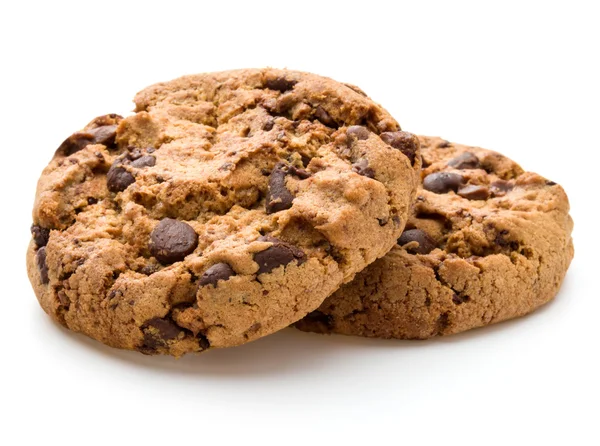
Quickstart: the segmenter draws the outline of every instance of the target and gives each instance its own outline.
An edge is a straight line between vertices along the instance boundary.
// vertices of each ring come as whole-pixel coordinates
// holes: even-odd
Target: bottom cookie
[[[452,334],[525,315],[551,300],[558,291],[574,253],[571,235],[573,223],[569,213],[568,197],[560,186],[534,173],[526,172],[517,164],[504,156],[493,151],[451,143],[435,137],[420,137],[423,156],[423,184],[418,192],[412,215],[397,245],[384,257],[372,264],[332,295],[316,310],[294,325],[304,331],[387,338],[420,339]]]

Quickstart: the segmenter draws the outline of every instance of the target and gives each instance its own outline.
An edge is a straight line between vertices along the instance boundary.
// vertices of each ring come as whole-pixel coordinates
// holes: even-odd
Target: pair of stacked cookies
[[[60,324],[114,347],[174,356],[243,344],[293,324],[301,330],[389,338],[422,338],[453,333],[528,313],[555,296],[573,255],[567,197],[561,187],[527,171],[498,153],[403,132],[397,122],[358,88],[312,74],[276,69],[249,69],[184,77],[149,87],[135,96],[135,114],[124,118],[115,114],[100,116],[62,142],[38,182],[27,262],[29,277],[42,308]]]

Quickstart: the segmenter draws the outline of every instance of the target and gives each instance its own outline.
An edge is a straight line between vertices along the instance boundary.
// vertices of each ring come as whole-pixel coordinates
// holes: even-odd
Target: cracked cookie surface
[[[63,142],[39,179],[33,214],[32,239],[27,254],[28,274],[42,308],[62,325],[112,346],[154,354],[176,355],[238,345],[281,329],[318,307],[330,293],[389,250],[403,230],[416,191],[420,166],[419,143],[415,136],[402,131],[391,116],[357,89],[313,74],[273,69],[250,69],[188,76],[149,87],[135,96],[135,114],[125,118],[113,114],[99,117]]]
[[[516,163],[493,151],[451,143],[439,138],[419,137],[423,156],[423,184],[417,195],[411,217],[397,245],[384,257],[373,263],[326,300],[319,309],[297,323],[295,327],[308,331],[387,338],[424,339],[435,336],[452,334],[527,314],[552,299],[557,293],[574,253],[571,233],[573,225],[566,194],[560,186],[534,173],[526,172]]]

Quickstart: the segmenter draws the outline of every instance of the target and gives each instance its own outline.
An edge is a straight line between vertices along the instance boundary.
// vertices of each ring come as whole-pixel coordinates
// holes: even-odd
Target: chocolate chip
[[[494,241],[498,246],[503,247],[508,247],[513,250],[519,249],[518,248],[519,244],[515,241],[511,241],[506,237],[510,235],[508,230],[502,230],[497,233],[497,234],[494,240]]]
[[[273,237],[267,236],[260,236],[258,241],[272,242],[271,246],[265,250],[254,254],[254,260],[259,266],[257,274],[269,273],[274,269],[282,265],[286,265],[295,260],[296,260],[299,266],[306,261],[306,255],[298,248]]]
[[[130,161],[134,161],[142,157],[143,153],[140,149],[136,147],[131,146],[127,148],[128,152],[126,156],[126,159]]]
[[[151,275],[160,270],[160,266],[156,264],[146,264],[139,272],[142,274],[147,275]]]
[[[471,152],[464,152],[452,159],[447,162],[448,166],[458,169],[476,169],[480,167],[480,163],[477,156]]]
[[[370,133],[368,129],[366,127],[358,125],[353,125],[355,126],[351,126],[345,131],[348,136],[353,138],[357,140],[365,140],[369,138]]]
[[[108,190],[115,193],[123,191],[130,185],[135,182],[134,176],[125,169],[116,163],[112,165],[107,174],[107,186]]]
[[[274,126],[275,122],[273,117],[269,116],[263,126],[263,130],[265,131],[269,131],[272,130],[273,126]]]
[[[448,141],[444,140],[438,144],[438,147],[441,148],[447,148],[451,146],[451,143]]]
[[[557,184],[556,182],[550,180],[546,180],[545,183],[548,186],[553,186]]]
[[[110,125],[99,126],[82,132],[77,132],[68,137],[59,147],[56,151],[54,155],[69,156],[83,149],[90,144],[102,144],[110,148],[114,147],[117,125]],[[98,117],[94,122],[103,117]]]
[[[462,197],[471,200],[484,200],[488,198],[490,194],[488,187],[481,185],[467,185],[459,188],[457,194]]]
[[[113,290],[108,294],[107,299],[112,300],[110,299],[121,298],[123,295],[123,291],[119,290]]]
[[[156,158],[154,156],[150,155],[145,155],[138,158],[131,162],[131,166],[138,168],[149,167],[150,167],[154,166],[156,162]]]
[[[297,81],[293,80],[289,80],[283,77],[276,77],[274,78],[270,78],[265,80],[264,86],[269,89],[278,91],[283,92],[290,90],[294,87]]]
[[[38,249],[36,253],[36,263],[40,273],[41,283],[46,285],[49,281],[48,270],[46,259],[46,248],[43,246]]]
[[[164,264],[168,264],[183,260],[188,254],[192,253],[197,246],[198,242],[198,236],[192,227],[186,223],[170,218],[164,218],[154,229],[150,235],[150,241],[149,246],[151,254]]]
[[[70,300],[64,290],[60,290],[57,292],[57,296],[59,301],[61,305],[68,308],[70,305]]]
[[[490,184],[490,190],[494,197],[500,197],[505,195],[513,189],[513,184],[507,181],[503,180],[498,180]]]
[[[199,280],[199,286],[212,285],[216,287],[219,280],[228,280],[232,276],[236,274],[234,270],[226,263],[217,263],[206,270]]]
[[[93,135],[95,144],[102,144],[109,148],[113,148],[115,143],[117,125],[107,125],[88,130],[87,132]]]
[[[176,339],[183,330],[172,321],[160,318],[153,318],[146,322],[146,326],[155,328],[159,333],[161,339],[166,340]]]
[[[39,226],[35,224],[31,226],[30,230],[37,247],[41,247],[46,246],[49,238],[50,229]]]
[[[93,197],[88,197],[87,200],[88,205],[92,205],[97,204],[98,201],[99,200]]]
[[[268,188],[266,196],[266,210],[267,214],[270,214],[291,208],[294,197],[287,188],[285,184],[285,178],[287,174],[286,170],[284,170],[285,165],[282,163],[278,163],[270,174]]]
[[[387,144],[396,149],[400,150],[410,161],[413,165],[418,150],[420,146],[418,138],[410,132],[398,131],[396,132],[385,132],[380,135],[381,139]]]
[[[359,174],[360,175],[365,176],[369,178],[375,178],[375,172],[373,168],[368,167],[368,160],[363,158],[358,161],[352,165],[352,171]]]
[[[311,173],[303,169],[298,168],[292,165],[288,167],[288,173],[297,177],[301,179],[306,179],[310,177]]]
[[[100,127],[114,125],[118,124],[124,117],[114,113],[110,114],[102,115],[95,118],[89,123],[87,127]]]
[[[339,127],[335,121],[325,109],[319,105],[315,110],[314,115],[316,119],[326,126],[334,128],[335,128]]]
[[[409,252],[415,254],[427,254],[436,248],[436,244],[434,240],[425,232],[419,229],[411,229],[403,232],[398,240],[398,245],[403,246],[411,242],[418,242],[418,246],[415,248],[410,248],[406,250]]]
[[[143,344],[141,347],[142,352],[147,351],[153,352],[159,347],[163,347],[167,345],[168,340],[175,339],[184,331],[172,321],[160,318],[152,318],[146,322],[142,328],[144,333],[144,339]]]
[[[83,149],[88,145],[94,143],[94,135],[88,132],[77,132],[68,137],[58,148],[54,155],[69,156]]]
[[[459,174],[448,172],[436,172],[426,176],[423,181],[423,189],[439,194],[446,193],[452,190],[456,192],[463,182],[463,177]]]

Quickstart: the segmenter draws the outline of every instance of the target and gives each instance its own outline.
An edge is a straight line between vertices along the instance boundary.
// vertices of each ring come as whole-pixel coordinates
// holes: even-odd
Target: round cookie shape
[[[403,230],[417,188],[421,160],[418,138],[403,131],[390,115],[358,89],[309,73],[271,69],[249,69],[189,76],[152,86],[135,95],[136,113],[125,118],[114,114],[99,117],[63,141],[39,179],[33,214],[32,238],[27,255],[29,276],[42,308],[62,325],[112,346],[154,354],[180,355],[216,347],[236,346],[284,328],[318,307],[326,297],[391,248]]]
[[[423,161],[423,185],[418,192],[412,215],[396,246],[384,257],[373,263],[326,300],[321,307],[296,324],[297,328],[306,331],[386,338],[422,339],[451,334],[525,315],[552,299],[558,291],[574,253],[571,231],[573,226],[566,194],[560,186],[534,173],[526,172],[518,165],[497,152],[456,144],[435,137],[420,137]]]

